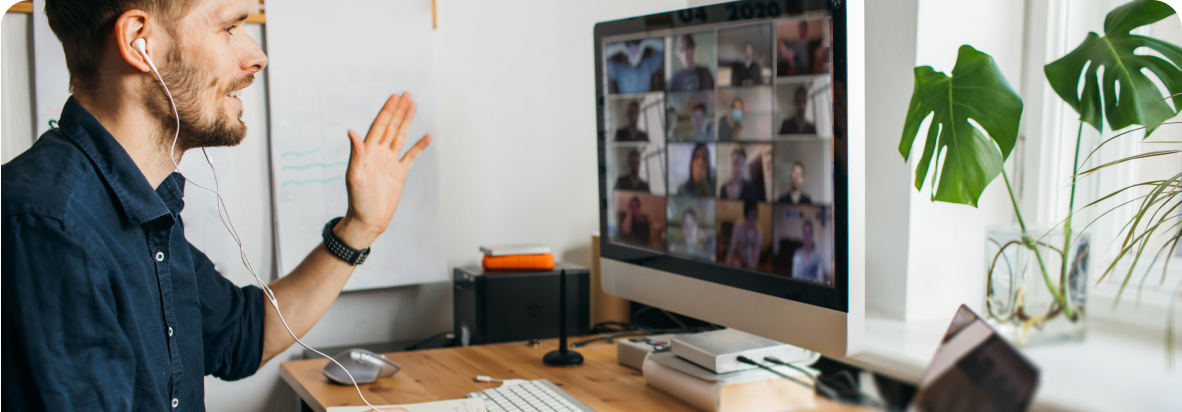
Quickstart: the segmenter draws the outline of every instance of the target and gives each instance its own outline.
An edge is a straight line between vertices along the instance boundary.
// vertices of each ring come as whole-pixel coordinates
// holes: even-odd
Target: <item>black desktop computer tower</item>
[[[590,333],[590,274],[587,268],[560,262],[551,270],[539,271],[503,271],[486,270],[480,267],[456,268],[453,275],[454,321],[455,345],[458,346],[554,338],[559,336],[559,273],[564,269],[567,277],[567,336],[582,336]]]

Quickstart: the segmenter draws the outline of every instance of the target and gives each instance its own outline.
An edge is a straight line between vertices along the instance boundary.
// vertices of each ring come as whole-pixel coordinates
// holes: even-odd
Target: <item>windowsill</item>
[[[1182,371],[1167,371],[1164,342],[1141,328],[1133,328],[1102,319],[1089,319],[1088,337],[1082,342],[1030,348],[1022,352],[1041,369],[1040,385],[1032,411],[1099,411],[1122,410],[1151,411],[1177,410],[1179,403],[1178,388],[1182,388]],[[864,353],[841,361],[861,368],[914,384],[919,381],[948,325],[947,321],[906,322],[867,317]]]

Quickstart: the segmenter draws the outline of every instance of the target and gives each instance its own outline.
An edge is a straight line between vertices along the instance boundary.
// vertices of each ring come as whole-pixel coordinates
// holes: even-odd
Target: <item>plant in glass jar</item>
[[[967,45],[961,47],[951,77],[928,66],[915,67],[915,85],[898,151],[908,161],[924,119],[931,117],[921,155],[916,164],[915,187],[920,191],[931,170],[931,200],[975,206],[983,190],[1000,174],[1004,180],[1019,227],[990,229],[987,241],[987,317],[1017,344],[1083,338],[1090,239],[1085,233],[1075,233],[1072,218],[1075,213],[1075,189],[1078,178],[1127,161],[1178,153],[1166,150],[1137,155],[1080,172],[1082,133],[1085,123],[1102,132],[1105,120],[1113,131],[1140,124],[1147,136],[1177,112],[1161,102],[1182,93],[1182,48],[1162,40],[1131,34],[1133,30],[1175,14],[1173,9],[1157,0],[1135,0],[1113,9],[1104,22],[1105,36],[1090,32],[1080,46],[1043,68],[1054,91],[1080,115],[1066,219],[1053,229],[1028,227],[1003,166],[1015,146],[1023,105],[990,56]],[[1169,219],[1178,220],[1181,174],[1170,179],[1129,187],[1154,186],[1153,194],[1143,196],[1143,206],[1138,210],[1116,260],[1131,255],[1134,265],[1141,257],[1148,239],[1157,229],[1169,234]],[[1154,74],[1169,91],[1164,95],[1145,73]],[[1157,52],[1161,57],[1136,53],[1140,47]],[[1111,194],[1083,206],[1091,208],[1117,193]],[[1142,219],[1156,223],[1147,229],[1139,230]],[[1177,247],[1177,234],[1165,246]],[[1114,271],[1115,260],[1103,274]]]

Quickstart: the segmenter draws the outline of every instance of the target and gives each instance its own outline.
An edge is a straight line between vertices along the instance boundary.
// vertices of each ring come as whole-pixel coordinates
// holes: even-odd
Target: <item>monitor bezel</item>
[[[678,10],[600,23],[596,24],[594,32],[599,198],[600,253],[602,257],[793,301],[849,313],[850,266],[849,229],[849,167],[836,159],[839,153],[847,153],[848,136],[839,137],[835,129],[833,138],[833,162],[835,252],[834,283],[828,286],[792,279],[785,276],[752,271],[613,242],[608,237],[608,216],[611,197],[607,160],[608,132],[605,128],[607,89],[604,72],[603,51],[604,39],[654,32],[682,32],[689,28],[731,27],[744,24],[766,22],[828,10],[832,21],[832,78],[835,88],[834,109],[835,128],[843,131],[848,130],[848,117],[840,114],[848,113],[848,87],[835,87],[848,81],[847,41],[848,25],[845,9],[839,0],[782,0],[760,1],[747,0]],[[783,12],[777,16],[744,18],[734,11],[744,7],[768,9],[773,3]]]

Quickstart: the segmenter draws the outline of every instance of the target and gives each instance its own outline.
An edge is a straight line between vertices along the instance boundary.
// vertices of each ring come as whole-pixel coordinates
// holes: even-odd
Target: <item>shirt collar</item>
[[[157,188],[152,188],[144,175],[122,146],[105,128],[97,119],[71,96],[64,106],[59,123],[59,129],[63,134],[77,144],[93,163],[98,174],[115,195],[128,225],[140,225],[166,215],[178,214],[183,207],[184,179],[177,173],[173,173]]]

